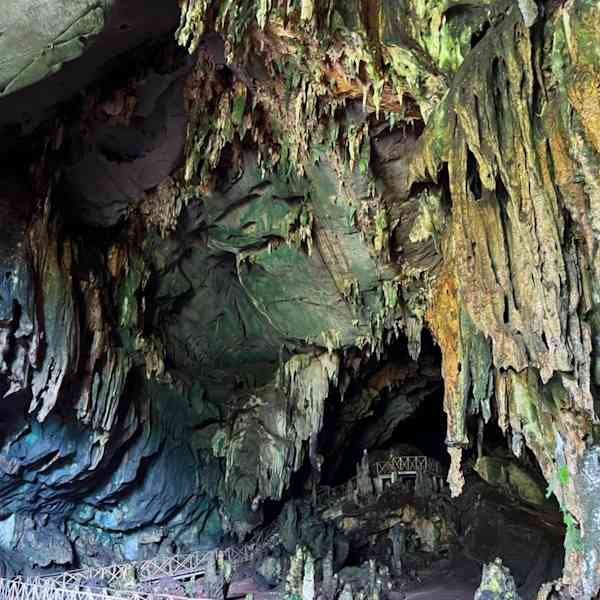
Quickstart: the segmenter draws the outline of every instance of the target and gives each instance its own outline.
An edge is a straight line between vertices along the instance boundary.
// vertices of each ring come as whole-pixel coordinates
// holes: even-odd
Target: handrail
[[[417,472],[417,471],[434,474],[440,473],[441,469],[439,463],[430,457],[424,456],[390,456],[387,460],[379,462],[375,464],[375,471],[378,475],[383,474],[409,472]]]
[[[60,587],[47,583],[31,583],[18,578],[12,580],[0,578],[0,600],[7,600],[135,600],[189,600],[189,598],[168,594],[122,590],[116,591],[107,589],[95,591]],[[198,597],[193,600],[209,600],[208,598]]]
[[[194,571],[203,568],[208,557],[212,551],[196,551],[190,553],[114,564],[104,567],[91,567],[63,572],[56,574],[39,576],[34,579],[64,579],[65,583],[73,583],[85,580],[100,579],[105,580],[109,583],[127,577],[134,568],[137,579],[142,582],[152,581],[162,577],[173,577],[183,572]]]
[[[208,561],[216,550],[199,551],[178,555],[115,564],[104,567],[93,567],[63,572],[59,574],[32,577],[28,581],[34,585],[48,585],[57,589],[85,586],[96,580],[108,586],[129,578],[134,575],[136,581],[140,583],[150,582],[165,578],[182,579],[192,577],[199,577],[204,575]],[[272,547],[277,536],[276,530],[272,527],[259,535],[257,539],[241,547],[231,546],[222,551],[225,559],[231,562],[234,568],[238,568],[243,565],[258,559]]]
[[[441,466],[436,460],[426,456],[390,456],[387,460],[374,463],[372,470],[376,478],[382,475],[403,474],[415,474],[418,472],[434,475],[440,475],[442,471]],[[346,482],[335,487],[323,486],[317,490],[316,498],[317,506],[329,504],[350,498],[357,488],[357,483],[358,477],[356,476]]]

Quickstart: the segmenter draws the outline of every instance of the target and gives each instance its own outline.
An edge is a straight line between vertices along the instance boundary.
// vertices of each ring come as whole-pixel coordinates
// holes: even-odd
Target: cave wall
[[[528,447],[562,508],[567,534],[564,580],[575,596],[591,597],[599,591],[597,414],[597,231],[600,134],[599,3],[181,0],[178,31],[174,4],[150,27],[132,2],[78,3],[81,13],[38,34],[34,0],[21,12],[14,2],[1,18],[30,32],[27,65],[0,63],[2,134],[16,154],[3,154],[0,240],[1,548],[33,566],[128,558],[211,542],[225,532],[243,537],[261,522],[260,500],[285,498],[294,475],[309,463],[316,469],[317,452],[335,462],[353,430],[379,414],[362,443],[385,436],[440,384],[436,367],[420,357],[423,330],[429,330],[441,350],[452,494],[460,494],[462,453],[474,443],[467,423],[496,421],[517,457]],[[106,66],[77,97],[54,91],[59,77],[74,87],[85,62]],[[20,55],[13,37],[0,36],[8,56]],[[396,362],[391,348],[402,343],[408,355]],[[118,64],[109,62],[113,46],[126,52]],[[22,117],[22,101],[31,100],[31,115]]]

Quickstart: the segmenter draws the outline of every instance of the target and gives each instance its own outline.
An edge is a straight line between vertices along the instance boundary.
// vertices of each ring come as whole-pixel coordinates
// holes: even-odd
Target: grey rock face
[[[182,159],[187,119],[184,108],[183,83],[186,72],[185,64],[181,64],[161,74],[150,68],[143,80],[125,90],[120,90],[97,106],[90,117],[90,130],[84,132],[85,140],[77,138],[72,142],[79,152],[73,152],[72,160],[65,169],[65,182],[69,195],[77,208],[73,213],[73,218],[88,225],[103,227],[113,226],[124,218],[130,208],[142,202],[146,191],[159,185],[177,168]]]
[[[0,18],[0,96],[7,95],[35,83],[60,70],[64,64],[81,56],[94,36],[102,31],[108,10],[112,4],[112,0],[6,0],[3,4]]]
[[[61,104],[79,94],[87,86],[103,77],[117,56],[119,67],[132,58],[127,52],[146,42],[152,42],[167,34],[176,24],[178,17],[178,7],[176,2],[157,0],[103,0],[95,2],[79,0],[9,0],[3,2],[0,14],[0,82],[0,96],[2,107],[0,114],[0,138],[4,152],[23,142],[14,132],[28,136],[46,119],[55,115]],[[102,7],[103,23],[98,34],[77,37],[69,44],[71,60],[57,53],[58,47],[52,50],[47,48],[49,35],[60,35],[60,22],[75,9],[83,11],[85,6]],[[38,74],[37,83],[28,83],[17,75],[15,64],[19,59],[21,69],[32,63],[27,70],[31,75]],[[11,92],[1,93],[11,79],[16,79],[10,87]],[[54,20],[45,15],[54,10]],[[21,35],[24,29],[30,30],[28,36]],[[54,68],[45,70],[49,61]],[[100,18],[100,12],[96,9],[94,13]]]
[[[587,536],[585,543],[586,557],[584,572],[581,583],[585,595],[592,595],[594,590],[600,585],[598,570],[598,558],[600,554],[599,542],[600,528],[600,509],[597,491],[600,485],[600,447],[594,445],[587,449],[580,465],[580,470],[577,476],[582,491],[581,498],[581,503],[583,507],[583,527],[592,533]],[[581,544],[580,532],[571,525],[568,531],[569,543],[577,545]]]

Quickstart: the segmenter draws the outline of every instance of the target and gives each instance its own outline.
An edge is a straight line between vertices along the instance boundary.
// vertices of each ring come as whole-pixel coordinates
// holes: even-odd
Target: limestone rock
[[[475,594],[475,600],[520,600],[520,596],[518,595],[515,583],[508,569],[502,565],[501,559],[497,559],[492,563],[486,564],[483,568],[481,584]]]
[[[53,0],[49,2],[42,0],[27,0],[23,1],[7,0],[2,9],[0,20],[0,48],[3,58],[0,68],[0,96],[9,94],[39,81],[61,69],[63,64],[79,57],[85,51],[86,47],[102,30],[110,8],[113,4],[112,0],[75,0],[69,1]]]
[[[523,467],[513,460],[505,460],[501,458],[484,456],[478,459],[474,468],[482,478],[492,485],[496,485],[510,494],[513,494],[520,497],[524,500],[533,504],[542,504],[545,500],[545,491],[539,481],[533,476]]]
[[[600,170],[598,1],[588,0],[541,4],[528,0],[475,3],[248,0],[161,2],[134,0],[6,0],[0,15],[0,498],[0,561],[5,574],[30,567],[129,559],[218,543],[225,535],[244,539],[284,503],[282,542],[289,552],[308,546],[317,561],[336,548],[332,529],[297,505],[307,482],[341,483],[364,449],[388,448],[411,417],[443,395],[452,507],[486,486],[468,473],[476,445],[483,479],[500,483],[518,506],[524,497],[547,523],[526,528],[541,548],[548,528],[565,536],[564,589],[575,598],[591,598],[599,594],[598,453]],[[510,556],[514,527],[480,514],[457,537],[491,559],[480,535],[496,536],[519,582],[525,575],[526,556]],[[415,523],[428,550],[440,549],[443,528],[428,514]],[[520,467],[535,461],[546,482],[533,481]],[[502,566],[493,564],[484,574],[490,584],[496,573],[510,587]],[[495,442],[503,446],[502,464],[487,451]],[[484,492],[477,502],[484,515],[493,503]],[[332,560],[348,553],[341,536]],[[342,514],[347,532],[361,519]],[[371,575],[369,595],[382,593]],[[505,522],[519,521],[507,508]],[[549,505],[562,521],[548,518]]]

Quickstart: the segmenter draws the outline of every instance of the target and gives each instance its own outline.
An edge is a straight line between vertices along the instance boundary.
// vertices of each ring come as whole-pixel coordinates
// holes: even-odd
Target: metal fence
[[[420,472],[430,474],[437,474],[441,472],[440,464],[435,460],[426,456],[390,456],[387,460],[379,462],[375,464],[375,472],[376,476],[394,473],[400,474],[405,473],[415,473]]]
[[[317,492],[316,502],[318,506],[330,505],[352,497],[357,488],[357,478],[356,476],[345,483],[334,487],[326,486],[320,487]]]
[[[0,579],[0,599],[5,600],[124,600],[190,600],[189,598],[161,593],[147,593],[135,591],[123,590],[122,591],[105,589],[93,590],[60,587],[50,580],[46,582],[30,582],[19,579]],[[210,600],[198,597],[194,600]]]
[[[205,573],[208,562],[216,551],[210,550],[130,562],[100,567],[94,567],[63,572],[58,574],[33,577],[24,582],[20,580],[14,580],[18,586],[22,583],[43,591],[43,595],[38,598],[60,600],[64,598],[94,598],[96,593],[99,597],[121,598],[120,594],[129,599],[177,600],[177,596],[150,593],[106,590],[81,592],[79,588],[89,588],[99,585],[113,588],[124,582],[133,580],[142,584],[167,578],[174,579],[182,579],[202,577]],[[257,560],[275,546],[278,539],[277,528],[273,526],[262,531],[255,539],[242,546],[230,546],[222,551],[224,558],[231,562],[234,569]],[[66,591],[88,595],[63,596]],[[12,596],[0,593],[0,600],[10,599]],[[49,595],[51,590],[56,590],[56,596]],[[6,585],[13,582],[4,580]],[[27,598],[27,595],[14,598]]]
[[[390,456],[387,460],[374,463],[372,467],[372,476],[377,477],[394,474],[415,474],[419,472],[429,475],[442,475],[442,470],[441,466],[435,459],[425,456]],[[334,487],[324,486],[317,491],[316,505],[321,507],[352,499],[355,491],[357,490],[357,475],[345,483]]]
[[[140,583],[156,581],[165,578],[202,577],[214,551],[205,551],[176,556],[147,560],[109,566],[68,571],[57,575],[32,578],[26,581],[19,578],[10,580],[0,578],[0,600],[99,600],[103,599],[122,600],[188,600],[190,598],[157,592],[145,592],[130,590],[114,590],[114,586],[133,577]],[[259,546],[254,545],[247,547],[231,547],[224,550],[223,555],[236,568],[256,560],[265,553],[273,544],[273,540],[266,540]],[[193,600],[208,600],[200,597]]]
[[[52,583],[56,586],[61,587],[80,586],[92,581],[97,581],[109,586],[121,581],[129,580],[133,577],[140,582],[150,582],[165,578],[173,578],[177,579],[196,574],[203,574],[210,552],[205,551],[176,556],[145,560],[128,563],[116,564],[105,567],[95,567],[63,572],[59,574],[32,578],[31,583]]]

